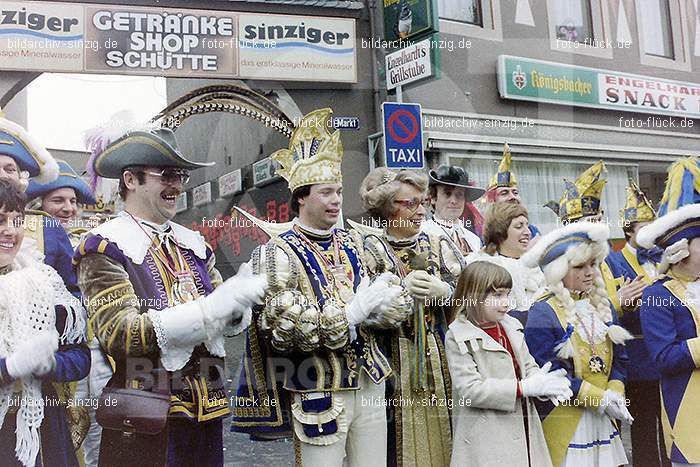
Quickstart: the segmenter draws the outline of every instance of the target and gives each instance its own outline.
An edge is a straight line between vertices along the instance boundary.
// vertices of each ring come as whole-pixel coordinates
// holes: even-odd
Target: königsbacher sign
[[[673,115],[690,118],[700,118],[700,84],[675,81],[608,70],[596,69],[517,57],[501,55],[498,60],[498,83],[499,93],[502,98],[623,111]]]

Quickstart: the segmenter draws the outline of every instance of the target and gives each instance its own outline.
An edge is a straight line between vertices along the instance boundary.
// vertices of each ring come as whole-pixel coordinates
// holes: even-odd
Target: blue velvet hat
[[[28,199],[33,199],[38,197],[42,197],[54,190],[62,188],[74,188],[77,199],[80,204],[91,205],[96,203],[95,198],[87,183],[82,179],[68,163],[62,160],[58,160],[59,171],[59,175],[57,179],[47,184],[40,184],[33,180],[30,182],[26,192]]]
[[[29,135],[27,131],[19,125],[5,118],[0,117],[0,155],[8,156],[14,159],[20,170],[28,172],[30,177],[36,178],[36,180],[42,183],[48,183],[55,179],[58,175],[58,167],[56,162],[49,152],[33,138]]]

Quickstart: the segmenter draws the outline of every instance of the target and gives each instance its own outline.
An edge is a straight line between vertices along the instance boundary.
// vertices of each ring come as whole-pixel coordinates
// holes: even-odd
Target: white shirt
[[[434,218],[433,219],[422,222],[422,230],[431,234],[444,236],[448,238],[460,249],[458,242],[455,241],[456,237],[461,238],[468,246],[472,253],[480,250],[482,246],[481,239],[475,234],[465,228],[461,220],[457,220],[453,223],[452,223]]]

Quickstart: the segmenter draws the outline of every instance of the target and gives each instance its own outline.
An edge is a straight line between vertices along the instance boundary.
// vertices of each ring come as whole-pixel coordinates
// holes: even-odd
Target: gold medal
[[[192,273],[189,271],[183,271],[181,272],[177,272],[175,280],[173,284],[173,299],[176,305],[177,304],[185,303],[197,299],[198,293]]]
[[[331,273],[334,279],[334,283],[337,288],[341,300],[346,304],[350,302],[354,295],[353,284],[345,270],[344,266],[338,265],[331,268]]]

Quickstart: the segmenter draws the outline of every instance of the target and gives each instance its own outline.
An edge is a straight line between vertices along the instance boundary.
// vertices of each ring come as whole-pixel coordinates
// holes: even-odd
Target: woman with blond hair
[[[531,305],[543,291],[544,285],[544,277],[538,267],[530,268],[525,267],[520,259],[531,245],[531,234],[527,209],[521,203],[499,202],[489,205],[486,212],[483,238],[484,246],[480,251],[467,256],[467,263],[479,260],[495,261],[509,271],[513,279],[513,286],[511,290],[512,307],[510,314],[520,320],[524,326],[527,321],[527,313]]]
[[[508,295],[512,286],[511,276],[504,268],[492,262],[477,261],[470,264],[460,276],[453,300],[456,318],[447,331],[445,347],[453,390],[452,417],[455,434],[452,455],[452,465],[502,465],[527,467],[552,466],[539,418],[532,398],[538,397],[551,399],[556,403],[570,398],[572,394],[564,369],[548,372],[552,364],[546,364],[541,370],[530,353],[524,339],[521,322],[508,315]],[[502,358],[505,351],[510,358]]]
[[[450,239],[422,232],[420,228],[426,214],[428,179],[423,173],[405,170],[395,172],[385,168],[377,168],[368,174],[360,186],[360,194],[366,209],[383,227],[372,231],[359,226],[358,230],[363,230],[366,264],[372,276],[388,271],[400,277],[402,284],[414,300],[413,315],[396,317],[384,326],[392,329],[385,344],[388,351],[392,369],[397,374],[392,388],[387,387],[389,430],[389,464],[401,466],[443,466],[449,464],[451,448],[451,432],[448,405],[450,390],[449,374],[446,367],[443,340],[447,325],[446,314],[454,284],[463,267],[463,257]],[[401,401],[414,401],[407,405]]]
[[[553,466],[615,466],[628,463],[616,419],[630,424],[633,420],[626,406],[625,389],[627,358],[624,343],[633,337],[617,323],[617,316],[608,296],[600,270],[600,264],[608,254],[609,227],[604,223],[577,222],[556,230],[543,237],[522,259],[527,266],[539,266],[544,273],[548,292],[531,307],[525,331],[527,345],[539,365],[551,363],[553,368],[564,368],[575,397],[556,408],[550,403],[537,403]]]

